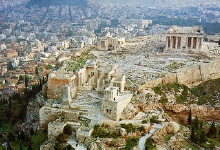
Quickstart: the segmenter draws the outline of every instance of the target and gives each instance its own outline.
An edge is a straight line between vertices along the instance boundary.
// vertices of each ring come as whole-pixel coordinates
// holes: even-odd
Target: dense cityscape
[[[132,1],[120,0],[65,0],[61,1],[57,0],[46,1],[42,0],[0,0],[0,117],[0,149],[39,149],[43,150],[54,149],[90,149],[94,150],[111,148],[116,149],[138,149],[183,148],[188,149],[213,148],[218,149],[220,145],[220,90],[219,86],[220,70],[219,66],[220,46],[220,0],[207,1],[203,0],[150,0],[146,1],[142,0]]]

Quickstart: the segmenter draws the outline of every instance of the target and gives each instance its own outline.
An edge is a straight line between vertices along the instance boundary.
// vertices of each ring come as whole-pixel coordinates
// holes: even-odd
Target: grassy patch
[[[2,126],[0,128],[0,132],[2,132],[2,133],[11,131],[13,128],[13,127],[12,123],[4,123],[6,124],[2,124]]]
[[[168,142],[170,139],[174,134],[169,134],[171,135],[167,135],[164,139],[164,142]]]
[[[154,150],[156,148],[155,144],[154,144],[152,139],[150,138],[149,138],[145,141],[145,145],[146,149],[149,149]]]
[[[196,146],[186,141],[182,142],[180,142],[179,145],[181,148],[188,148],[186,149],[191,148],[193,149],[191,150],[198,150],[200,149]]]
[[[167,103],[168,101],[167,97],[166,97],[165,93],[172,92],[174,92],[175,98],[177,103],[186,103],[189,96],[198,97],[198,101],[192,103],[196,103],[200,105],[208,103],[212,105],[213,106],[215,106],[215,104],[213,100],[217,95],[218,97],[218,93],[220,93],[220,78],[218,79],[207,81],[197,86],[190,89],[190,88],[184,85],[176,83],[168,84],[160,86],[157,86],[152,88],[156,94],[160,95],[161,97],[160,102],[163,103]],[[192,102],[191,100],[190,104]],[[180,92],[182,93],[179,93]]]
[[[157,86],[152,88],[156,94],[162,95],[163,93],[160,86]]]
[[[31,139],[33,148],[39,148],[39,147],[47,138],[47,133],[43,131],[40,130],[38,131],[34,134],[31,136]]]
[[[142,124],[146,124],[147,122],[147,120],[142,120]]]
[[[165,67],[170,71],[173,71],[182,67],[184,64],[179,62],[174,62],[170,64]]]
[[[132,148],[138,144],[139,139],[138,138],[134,138],[128,137],[130,138],[126,139],[126,147],[125,145],[126,149],[128,149]]]
[[[73,56],[71,60],[71,61],[68,62],[66,67],[65,69],[66,71],[70,71],[74,72],[82,68],[83,68],[86,63],[86,61],[91,59],[91,60],[95,58],[95,56],[89,53],[89,51],[88,51],[86,52],[85,52],[79,57],[75,57]]]
[[[214,105],[213,99],[219,92],[220,94],[220,77],[219,79],[211,80],[205,82],[191,89],[191,93],[197,97],[198,97],[198,104],[204,104],[209,102],[213,107]]]
[[[160,86],[159,86],[152,88],[157,95],[158,93],[161,97],[160,102],[163,103],[163,104],[168,102],[168,100],[165,94],[167,92],[173,92],[175,93],[180,92],[181,89],[182,91],[180,95],[175,94],[176,102],[179,103],[184,103],[188,100],[187,99],[189,88],[186,86],[181,84],[175,83],[171,83],[173,84],[168,84]]]
[[[118,138],[116,137],[120,136],[120,131],[118,129],[112,130],[110,128],[98,125],[95,125],[94,128],[94,130],[92,134],[93,137],[106,138]]]

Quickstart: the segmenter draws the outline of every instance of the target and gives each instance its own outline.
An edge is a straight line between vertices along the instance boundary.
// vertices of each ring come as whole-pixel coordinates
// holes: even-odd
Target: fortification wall
[[[62,119],[68,121],[78,121],[79,113],[79,112],[71,110],[60,109],[58,108],[54,108],[43,106],[45,107],[42,107],[39,111],[40,124],[40,128],[45,129],[47,129],[48,126],[47,126],[49,123],[58,119]]]
[[[116,120],[118,121],[121,117],[123,110],[127,107],[130,102],[133,95],[131,94],[127,94],[124,98],[124,99],[118,102],[117,105],[117,111],[116,109],[117,113],[117,117]]]
[[[202,81],[202,76],[200,68],[201,68],[200,65],[195,65],[197,66],[193,66],[189,68],[184,69],[177,73],[176,72],[177,79],[176,83],[184,84],[188,86],[192,86],[198,83],[201,83]]]
[[[201,65],[201,68],[200,68],[202,76],[203,81],[207,81],[207,80],[220,78],[220,59],[216,60],[210,63]]]
[[[164,78],[162,78],[162,83],[158,83],[160,84],[164,84],[173,83],[177,82],[177,75],[176,74],[168,73],[170,74],[166,74]]]
[[[106,116],[113,120],[117,120],[117,109],[116,111],[117,107],[117,102],[109,100],[102,100],[102,113]]]
[[[178,83],[183,84],[189,86],[195,86],[203,82],[211,79],[215,79],[220,78],[220,59],[216,60],[215,60],[209,63],[201,63],[197,65],[193,66],[183,69],[176,73],[170,73],[165,75],[165,77],[154,80],[153,81],[147,82],[139,88],[139,91],[142,91],[142,89],[150,88],[154,87],[158,85],[173,83]]]
[[[102,110],[103,114],[110,118],[110,119],[118,121],[121,117],[122,111],[123,113],[124,107],[125,109],[131,100],[132,96],[132,94],[129,94],[127,93],[122,96],[121,96],[120,100],[117,101],[105,100],[102,101]]]
[[[67,79],[50,78],[49,78],[48,81],[47,97],[49,99],[62,99],[63,95],[63,88],[65,85],[69,85],[69,82],[71,82]]]
[[[55,140],[55,139],[59,134],[63,133],[63,129],[65,125],[65,123],[63,122],[50,122],[48,125],[48,140]]]

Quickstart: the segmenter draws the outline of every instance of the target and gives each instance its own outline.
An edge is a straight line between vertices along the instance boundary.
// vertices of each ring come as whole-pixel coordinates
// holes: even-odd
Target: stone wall
[[[48,125],[48,140],[55,140],[55,139],[59,134],[63,133],[63,129],[65,125],[65,123],[63,122],[50,122]]]
[[[215,79],[220,78],[220,59],[216,60],[215,60],[209,63],[201,63],[197,65],[185,68],[180,70],[176,73],[170,73],[165,75],[165,77],[154,80],[153,81],[147,82],[139,88],[139,91],[142,91],[142,89],[151,88],[155,86],[164,84],[173,83],[177,83],[184,84],[188,86],[195,86],[203,82],[211,79]]]
[[[56,143],[48,142],[46,143],[44,143],[44,144],[40,146],[40,150],[54,150],[55,144]]]
[[[117,109],[116,111],[117,106],[117,102],[116,101],[108,100],[103,100],[102,103],[102,113],[106,116],[113,120],[117,120]]]
[[[71,97],[72,99],[75,95],[76,91],[74,91],[74,89],[72,85],[74,81],[71,81],[73,80],[66,78],[68,79],[64,78],[58,78],[54,77],[56,78],[50,78],[48,79],[47,92],[47,99],[55,99],[59,100],[63,99],[63,94],[67,94],[67,93],[66,89],[67,91],[67,86],[71,87],[70,88],[69,94]]]
[[[121,115],[123,111],[128,105],[130,102],[133,95],[131,94],[127,94],[125,98],[124,96],[124,99],[118,102],[117,105],[117,122],[121,117]]]
[[[131,100],[132,96],[133,95],[132,94],[128,94],[128,93],[121,96],[120,95],[120,100],[115,101],[109,100],[103,100],[102,103],[102,110],[103,114],[113,120],[114,120],[118,121],[121,117],[122,111],[123,113],[124,107],[125,109]]]
[[[79,113],[79,112],[71,110],[60,109],[58,108],[54,108],[43,106],[45,107],[42,107],[39,111],[40,124],[40,128],[46,129],[48,124],[49,123],[56,120],[57,119],[62,119],[68,121],[78,121]]]

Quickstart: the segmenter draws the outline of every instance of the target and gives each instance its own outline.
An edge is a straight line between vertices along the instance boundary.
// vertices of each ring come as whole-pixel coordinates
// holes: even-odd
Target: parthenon
[[[202,49],[203,41],[204,37],[204,33],[202,27],[197,26],[191,27],[184,27],[172,26],[167,30],[166,37],[166,47],[164,51],[167,52],[172,51],[170,52],[187,51],[201,51]]]

